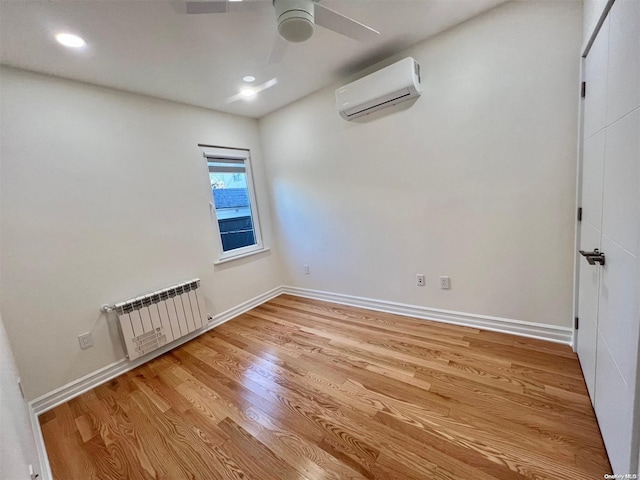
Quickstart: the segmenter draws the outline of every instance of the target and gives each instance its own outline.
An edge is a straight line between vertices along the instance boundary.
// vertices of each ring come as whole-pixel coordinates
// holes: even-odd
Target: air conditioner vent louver
[[[420,70],[419,64],[410,56],[404,59],[336,90],[336,102],[340,115],[347,120],[366,115],[385,107],[391,106],[421,95]]]

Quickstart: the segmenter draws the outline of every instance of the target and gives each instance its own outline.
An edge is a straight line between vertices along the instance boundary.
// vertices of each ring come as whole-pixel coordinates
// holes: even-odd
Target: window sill
[[[239,259],[270,251],[270,248],[262,248],[256,250],[232,256],[220,258],[220,259],[214,262],[214,266],[219,265],[233,261]]]

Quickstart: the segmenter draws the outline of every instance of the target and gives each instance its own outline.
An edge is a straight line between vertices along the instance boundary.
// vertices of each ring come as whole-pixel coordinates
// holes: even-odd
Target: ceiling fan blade
[[[226,13],[228,10],[228,0],[207,0],[205,1],[191,0],[184,2],[186,9],[186,14],[199,14],[222,13]]]
[[[244,1],[232,0],[171,0],[171,3],[176,11],[183,14],[205,14],[250,11],[256,11],[272,9],[272,2],[264,0],[242,0]]]
[[[240,12],[249,11],[253,12],[258,11],[273,11],[273,5],[272,0],[243,0],[241,1],[230,1],[228,7],[228,12]]]
[[[288,42],[278,35],[277,33],[274,41],[274,45],[268,59],[268,63],[272,64],[281,62],[287,50]]]
[[[315,2],[315,22],[316,24],[351,38],[362,41],[366,41],[374,39],[378,37],[380,33],[374,29],[347,17],[324,6]]]

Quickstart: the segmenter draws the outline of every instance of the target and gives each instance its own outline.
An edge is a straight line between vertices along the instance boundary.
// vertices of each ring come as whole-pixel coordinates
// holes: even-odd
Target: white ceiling
[[[402,50],[407,47],[506,1],[504,0],[324,0],[321,4],[381,31],[378,40],[364,44],[318,26],[311,40],[300,44],[289,44],[284,59],[278,64],[267,63],[275,39],[276,23],[270,0],[247,0],[229,5],[236,10],[225,14],[190,15],[180,14],[171,2],[160,0],[37,0],[0,0],[0,60],[3,64],[246,116],[258,118]],[[238,93],[244,75],[255,75],[258,84],[277,77],[278,83],[251,100],[240,100],[229,103],[228,99]],[[76,33],[88,42],[83,50],[66,49],[55,42],[54,35],[61,31]],[[246,10],[247,1],[263,4],[256,11]]]

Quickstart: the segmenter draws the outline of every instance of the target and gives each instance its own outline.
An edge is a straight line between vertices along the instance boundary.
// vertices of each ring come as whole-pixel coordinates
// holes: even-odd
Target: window
[[[251,171],[250,152],[246,150],[223,148],[214,148],[204,147],[203,152],[207,162],[212,198],[212,205],[219,232],[221,251],[220,261],[250,253],[263,250]]]

